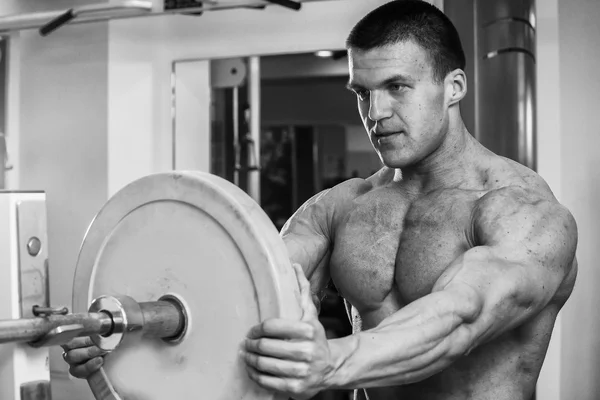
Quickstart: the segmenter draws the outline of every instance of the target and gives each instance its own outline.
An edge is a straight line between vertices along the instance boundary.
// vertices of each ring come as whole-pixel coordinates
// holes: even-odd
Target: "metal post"
[[[248,154],[249,161],[254,159],[255,166],[260,167],[260,144],[261,122],[260,118],[261,108],[261,103],[260,86],[261,82],[260,69],[260,57],[254,56],[249,58],[249,90],[250,120],[249,127],[252,146],[248,146],[248,151],[254,154]],[[261,190],[260,183],[260,168],[248,170],[248,193],[259,205],[261,200],[260,195]]]
[[[241,156],[241,149],[239,135],[239,89],[236,85],[232,89],[233,99],[232,103],[233,129],[234,160],[234,184],[239,186],[240,182]]]

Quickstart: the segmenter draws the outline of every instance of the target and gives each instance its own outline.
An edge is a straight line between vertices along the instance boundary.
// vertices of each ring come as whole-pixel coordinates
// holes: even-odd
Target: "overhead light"
[[[333,56],[333,51],[329,50],[322,50],[315,52],[315,54],[318,57],[325,58],[329,58]]]

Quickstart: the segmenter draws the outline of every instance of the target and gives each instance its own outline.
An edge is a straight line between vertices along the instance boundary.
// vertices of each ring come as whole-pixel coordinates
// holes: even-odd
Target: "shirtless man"
[[[373,11],[357,24],[347,40],[350,69],[349,89],[356,93],[359,111],[371,141],[385,167],[366,180],[355,178],[314,196],[293,215],[281,232],[301,285],[303,320],[270,319],[251,329],[242,352],[250,377],[263,387],[299,399],[307,399],[325,389],[364,389],[370,400],[487,400],[529,400],[532,396],[557,314],[572,292],[577,272],[576,258],[577,230],[572,214],[557,202],[546,183],[534,172],[515,162],[498,156],[483,147],[466,131],[458,104],[467,92],[463,53],[457,31],[443,13],[423,1],[409,0],[391,2]],[[313,299],[331,279],[347,302],[354,327],[353,336],[327,340]],[[83,378],[101,365],[100,353],[92,348],[72,348],[82,346],[82,338],[65,353],[73,375]]]
[[[548,345],[555,319],[572,290],[577,272],[575,256],[577,229],[571,213],[559,204],[544,181],[528,168],[488,151],[469,134],[461,118],[459,103],[467,92],[463,53],[457,31],[443,13],[423,1],[394,1],[375,10],[357,24],[347,39],[350,73],[349,88],[357,94],[359,111],[373,146],[386,167],[366,180],[352,179],[313,197],[297,211],[281,231],[292,260],[304,269],[298,275],[303,291],[303,321],[269,320],[250,330],[244,354],[251,378],[261,386],[304,400],[324,389],[365,388],[370,400],[421,400],[530,400]],[[349,337],[327,340],[309,295],[320,291],[330,278],[350,305],[355,333]]]

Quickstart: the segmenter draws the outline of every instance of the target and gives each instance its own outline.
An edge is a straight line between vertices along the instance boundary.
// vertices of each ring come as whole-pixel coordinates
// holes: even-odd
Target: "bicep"
[[[538,265],[542,267],[543,274],[547,276],[556,275],[563,275],[573,262],[578,239],[576,222],[570,212],[553,199],[542,198],[523,189],[507,188],[482,202],[475,210],[474,218],[475,224],[473,228],[476,241],[486,246],[498,257],[508,261],[521,262],[527,265]]]
[[[435,285],[433,291],[453,291],[463,295],[455,297],[464,301],[456,307],[466,322],[465,327],[471,330],[475,342],[487,341],[517,326],[538,313],[552,300],[574,263],[577,234],[575,222],[569,212],[557,203],[546,199],[539,199],[521,190],[497,193],[495,197],[484,200],[475,214],[474,236],[479,244],[458,257],[448,268]]]
[[[286,223],[282,229],[281,236],[287,248],[289,257],[292,262],[301,265],[307,278],[310,282],[313,292],[322,291],[329,279],[329,270],[328,265],[331,252],[331,220],[332,208],[331,199],[327,197],[328,191],[324,191],[310,198]]]
[[[311,290],[315,293],[322,291],[329,281],[329,269],[330,247],[329,240],[317,234],[300,234],[290,233],[283,236],[291,262],[301,265],[307,278],[311,284]]]

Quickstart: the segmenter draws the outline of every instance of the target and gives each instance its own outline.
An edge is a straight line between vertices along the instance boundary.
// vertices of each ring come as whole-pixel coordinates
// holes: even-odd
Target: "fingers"
[[[83,348],[86,347],[95,346],[90,336],[86,336],[84,337],[77,337],[73,339],[69,342],[61,346],[65,352],[67,352],[73,349]]]
[[[294,392],[298,385],[297,381],[290,379],[286,379],[279,377],[267,375],[262,373],[258,370],[251,366],[247,366],[248,376],[260,386],[268,390],[283,393],[290,393]]]
[[[76,365],[72,365],[69,370],[70,374],[77,378],[85,379],[94,372],[100,369],[103,363],[103,357],[97,357],[90,360],[83,364]]]
[[[306,278],[303,271],[302,267],[298,264],[293,264],[293,265],[299,285],[301,301],[301,307],[303,311],[303,320],[312,319],[318,317],[318,312],[315,306],[313,299],[313,295],[310,288],[310,283]]]
[[[311,361],[311,357],[309,344],[300,342],[285,341],[265,338],[255,340],[251,339],[246,340],[245,345],[246,352],[254,353],[260,355],[277,358],[286,359],[294,361]]]
[[[314,337],[315,331],[315,327],[305,322],[299,321],[280,319],[270,319],[262,322],[262,323],[251,328],[247,335],[248,339],[268,338],[289,339],[303,339],[312,340]]]
[[[245,352],[244,357],[247,365],[262,373],[274,375],[281,377],[303,378],[309,376],[309,366],[307,362],[285,360],[269,357],[267,357],[253,353]]]
[[[86,362],[91,359],[105,355],[107,352],[94,345],[89,347],[77,348],[73,349],[66,352],[63,358],[68,363],[72,365],[77,364],[81,364]]]
[[[64,350],[63,358],[70,366],[69,370],[70,374],[77,378],[85,379],[94,372],[100,369],[104,361],[102,357],[106,352],[102,350],[94,344],[90,337],[78,337],[61,346]]]
[[[300,264],[294,263],[293,266],[299,285],[301,295],[303,295],[307,293],[307,292],[310,293],[310,284],[306,277],[302,268]]]

